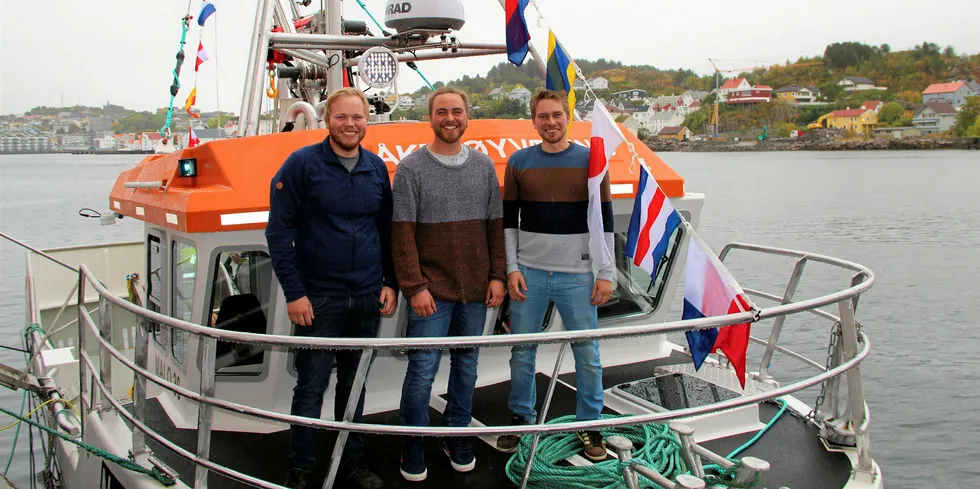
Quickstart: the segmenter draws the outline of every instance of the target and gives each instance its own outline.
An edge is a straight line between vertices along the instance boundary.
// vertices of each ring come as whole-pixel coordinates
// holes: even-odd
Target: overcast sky
[[[730,69],[785,62],[806,55],[821,55],[827,44],[839,41],[858,41],[875,45],[889,43],[893,50],[903,50],[927,40],[966,53],[980,53],[976,19],[980,18],[980,0],[943,0],[928,2],[905,0],[825,0],[817,2],[744,3],[715,0],[537,0],[546,22],[538,28],[533,6],[527,9],[532,38],[542,53],[547,49],[547,26],[552,27],[573,58],[595,59],[601,57],[631,64],[648,64],[663,68],[684,68],[707,74],[712,69],[706,58],[722,59],[721,67]],[[169,104],[169,86],[180,35],[180,20],[188,6],[184,0],[0,0],[0,113],[19,113],[39,105],[81,105],[99,106],[107,102],[147,111]],[[206,111],[219,108],[238,113],[256,0],[212,0],[218,9],[201,33],[193,22],[185,48],[188,60],[181,71],[182,89],[174,104],[181,105],[194,82],[193,62],[199,37],[212,57],[198,73],[198,107]],[[504,13],[497,0],[463,0],[468,21],[459,36],[462,40],[503,42]],[[484,74],[493,64],[507,59],[503,56],[419,62],[419,67],[430,81],[449,80],[467,74]],[[403,67],[399,85],[400,92],[412,92],[424,84],[417,74]],[[368,21],[373,33],[378,31],[354,0],[343,0],[345,18]],[[373,15],[383,24],[385,0],[364,0]],[[195,16],[202,0],[191,0]]]

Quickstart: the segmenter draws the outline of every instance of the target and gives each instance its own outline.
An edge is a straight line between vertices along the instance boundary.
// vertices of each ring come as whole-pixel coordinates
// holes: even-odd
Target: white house
[[[840,86],[846,91],[850,92],[854,91],[875,90],[887,90],[887,87],[879,87],[875,86],[875,82],[868,78],[860,76],[848,76],[843,78],[838,82],[838,86]]]
[[[641,89],[629,89],[621,91],[611,94],[612,99],[633,100],[640,100],[646,98],[647,95],[645,90]]]
[[[657,135],[663,128],[674,126],[679,126],[683,124],[685,116],[677,111],[656,112],[650,117],[649,128],[651,135]]]
[[[695,107],[697,101],[688,91],[678,95],[670,95],[647,98],[646,102],[654,112],[671,111],[678,111],[685,115],[698,110],[700,103]]]
[[[738,77],[726,81],[720,88],[719,93],[719,101],[723,102],[727,100],[730,93],[734,91],[747,90],[751,90],[752,86],[745,78]]]
[[[401,95],[398,99],[399,108],[413,108],[415,105],[415,101],[411,96],[407,95]]]
[[[625,116],[624,120],[622,116],[616,120],[621,123],[634,135],[638,135],[638,130],[642,127],[639,121],[635,116],[635,114]]]
[[[106,134],[92,140],[97,151],[115,151],[116,147],[116,142],[115,137],[111,134]]]
[[[637,124],[638,128],[644,128],[652,133],[653,127],[652,121],[657,112],[656,112],[648,105],[642,105],[634,108],[633,112],[630,118]]]
[[[159,143],[163,139],[159,132],[154,131],[150,132],[145,132],[140,135],[136,139],[140,141],[141,145],[141,150],[146,151],[154,151]]]
[[[703,100],[708,94],[708,92],[695,90],[687,90],[680,95],[684,96],[688,96],[692,98],[694,102]]]
[[[945,102],[928,102],[917,112],[913,118],[913,123],[914,127],[920,129],[923,134],[927,134],[944,133],[956,125],[957,112],[951,103]]]
[[[594,90],[603,89],[609,89],[609,82],[607,78],[601,77],[596,77],[588,81],[590,85]]]
[[[522,86],[519,86],[507,93],[507,98],[513,100],[518,100],[525,104],[529,104],[532,97],[531,92],[526,88]]]

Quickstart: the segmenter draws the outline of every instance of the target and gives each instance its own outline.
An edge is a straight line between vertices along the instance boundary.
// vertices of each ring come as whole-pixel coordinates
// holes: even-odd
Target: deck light
[[[178,160],[178,171],[180,177],[193,177],[197,176],[197,169],[196,158],[187,158]]]

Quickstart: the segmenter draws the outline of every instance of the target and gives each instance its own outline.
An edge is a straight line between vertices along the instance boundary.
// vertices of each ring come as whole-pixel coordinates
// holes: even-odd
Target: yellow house
[[[813,123],[808,125],[810,129],[823,127],[849,130],[859,135],[866,135],[870,134],[878,123],[878,115],[875,111],[863,108],[855,109],[836,110],[822,116]]]
[[[799,86],[794,84],[782,87],[773,91],[773,99],[789,103],[800,103],[807,104],[816,102],[821,93],[819,89],[814,86]]]
[[[782,91],[776,90],[778,91],[774,91],[774,96],[775,100],[787,102],[795,102],[795,96],[793,91]]]
[[[684,126],[669,126],[662,129],[657,136],[660,139],[674,139],[680,141],[686,141],[690,140],[693,134],[689,129]]]

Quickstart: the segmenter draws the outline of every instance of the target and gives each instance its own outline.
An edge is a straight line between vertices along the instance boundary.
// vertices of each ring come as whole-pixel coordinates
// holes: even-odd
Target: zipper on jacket
[[[351,234],[352,238],[351,243],[351,258],[350,262],[351,268],[349,274],[350,277],[349,282],[349,293],[353,298],[354,292],[354,272],[356,249],[356,235],[353,223],[353,217],[351,213],[349,213],[348,220],[351,230]],[[353,202],[353,192],[354,180],[353,169],[349,173],[350,181],[348,202]]]

